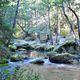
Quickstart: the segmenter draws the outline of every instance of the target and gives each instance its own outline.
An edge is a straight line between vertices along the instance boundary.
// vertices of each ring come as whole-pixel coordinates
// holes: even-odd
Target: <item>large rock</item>
[[[77,46],[77,45],[74,40],[67,40],[61,44],[58,45],[54,47],[53,51],[55,52],[62,53],[67,52],[73,54],[78,54],[80,50],[76,50],[79,48],[75,46]],[[80,47],[80,46],[79,45],[79,47]]]
[[[20,61],[24,59],[25,59],[29,58],[25,55],[21,54],[15,54],[11,56],[10,60],[13,62]]]
[[[52,55],[48,55],[49,57],[49,61],[53,63],[65,63],[66,64],[73,63],[73,55],[72,55],[68,53],[64,53],[60,54]]]
[[[31,63],[40,65],[44,63],[44,60],[41,58],[36,58],[29,61],[29,63]]]

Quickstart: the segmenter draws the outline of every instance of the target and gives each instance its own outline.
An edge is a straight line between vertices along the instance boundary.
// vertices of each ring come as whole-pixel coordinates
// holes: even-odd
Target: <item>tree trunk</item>
[[[71,10],[75,16],[77,20],[78,30],[79,41],[80,43],[80,23],[79,18],[75,11],[72,9],[70,8],[72,7],[68,7],[70,11]]]
[[[73,26],[68,17],[66,13],[65,12],[64,5],[62,5],[62,8],[64,15],[66,18],[70,26],[71,31],[75,40],[76,42],[77,40],[73,27]]]
[[[57,12],[56,10],[57,18],[57,23],[56,34],[56,43],[60,42],[59,41],[60,29],[60,21],[58,11],[58,5],[57,8]]]
[[[49,30],[49,34],[50,44],[54,45],[53,44],[53,41],[52,36],[51,29],[50,16],[50,6],[48,6],[47,17],[48,15],[48,23],[47,30]],[[49,2],[48,1],[48,3],[49,3]]]
[[[15,10],[15,15],[13,23],[13,28],[15,28],[16,22],[16,20],[18,13],[19,4],[20,0],[17,0],[16,11]]]
[[[13,23],[13,30],[15,28],[17,15],[18,13],[19,1],[21,0],[17,0],[17,4],[16,8],[15,15]],[[10,34],[10,39],[7,41],[6,46],[8,46],[12,38],[12,35],[13,33]]]
[[[35,20],[36,20],[36,23],[35,24],[36,24],[36,28],[38,28],[38,11],[35,9]],[[40,32],[39,31],[36,32],[36,40],[37,42],[40,42]],[[37,30],[39,30],[37,29]]]

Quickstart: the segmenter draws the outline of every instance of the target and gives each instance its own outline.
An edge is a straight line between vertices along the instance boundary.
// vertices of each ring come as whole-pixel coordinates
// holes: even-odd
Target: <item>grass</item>
[[[73,69],[75,68],[68,69],[67,67],[65,68],[61,67],[63,68],[57,68],[54,66],[50,65],[46,65],[40,66],[31,64],[29,65],[28,65],[21,67],[19,71],[18,72],[16,78],[17,76],[17,80],[72,80],[77,79],[75,80],[80,80],[80,76],[79,78],[80,74],[80,69]]]
[[[40,80],[40,74],[34,71],[32,71],[34,70],[30,68],[28,69],[21,68],[17,73],[16,78],[16,80]]]

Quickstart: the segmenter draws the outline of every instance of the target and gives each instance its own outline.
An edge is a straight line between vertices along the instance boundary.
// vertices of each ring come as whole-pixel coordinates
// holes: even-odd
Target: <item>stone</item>
[[[73,63],[73,55],[72,55],[68,53],[64,53],[60,54],[52,55],[48,55],[49,57],[49,61],[53,63],[62,63],[69,64]]]
[[[35,64],[36,64],[40,65],[44,63],[43,59],[41,59],[37,58],[39,59],[34,59],[29,62]]]
[[[27,56],[25,55],[19,54],[15,54],[11,56],[10,60],[11,62],[15,62],[20,61],[24,59],[27,59]]]

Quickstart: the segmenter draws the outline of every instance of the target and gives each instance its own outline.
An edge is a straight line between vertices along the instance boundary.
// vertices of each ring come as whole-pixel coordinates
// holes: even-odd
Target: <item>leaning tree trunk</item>
[[[70,26],[71,31],[74,37],[75,41],[77,41],[77,39],[74,31],[73,26],[68,17],[66,13],[65,12],[64,5],[62,5],[62,8],[64,15],[66,18]]]
[[[79,18],[75,11],[70,7],[68,7],[70,11],[71,10],[75,16],[77,20],[78,30],[79,41],[80,43],[80,23]]]

